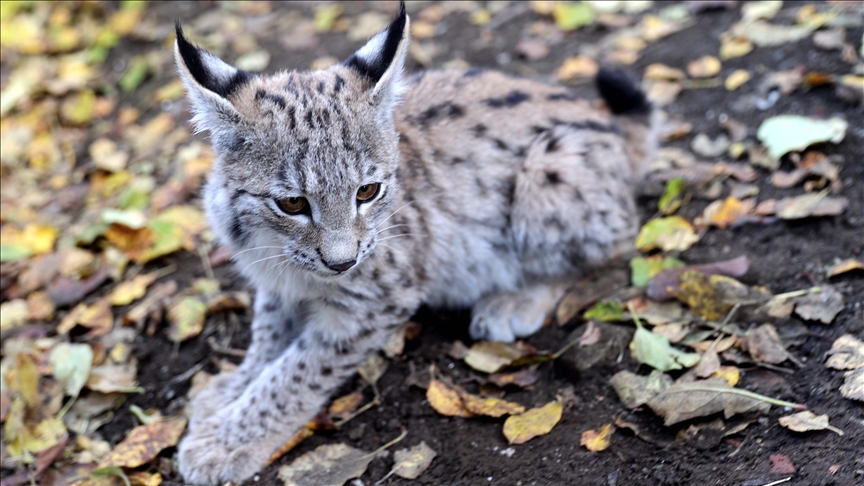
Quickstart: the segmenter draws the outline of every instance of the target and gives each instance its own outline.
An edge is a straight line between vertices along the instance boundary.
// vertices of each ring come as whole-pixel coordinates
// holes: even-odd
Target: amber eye
[[[284,212],[291,215],[303,213],[309,204],[305,197],[289,197],[287,198],[279,199],[275,200],[278,207]]]
[[[365,202],[370,200],[374,198],[377,194],[380,187],[378,183],[374,183],[368,184],[362,186],[358,189],[356,198],[358,202]]]

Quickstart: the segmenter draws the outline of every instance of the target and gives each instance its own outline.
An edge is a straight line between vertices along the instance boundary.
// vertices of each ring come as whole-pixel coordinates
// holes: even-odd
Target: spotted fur
[[[192,103],[196,129],[209,132],[218,157],[204,194],[207,214],[216,236],[234,251],[238,268],[256,289],[252,344],[237,372],[220,376],[189,405],[190,430],[179,446],[179,469],[189,483],[210,484],[247,479],[265,464],[269,456],[316,413],[330,394],[423,303],[441,307],[474,306],[470,332],[474,338],[509,341],[535,332],[572,277],[629,249],[638,225],[633,193],[640,171],[653,146],[643,97],[614,78],[612,83],[599,79],[604,96],[629,96],[630,102],[613,102],[618,117],[581,100],[564,87],[481,70],[423,72],[404,79],[402,74],[410,23],[403,9],[397,19],[344,63],[319,72],[282,72],[267,76],[248,75],[187,42],[178,23],[177,64]],[[287,215],[276,201],[303,196],[310,202],[303,212]],[[370,202],[357,201],[358,187],[374,183],[381,185]]]

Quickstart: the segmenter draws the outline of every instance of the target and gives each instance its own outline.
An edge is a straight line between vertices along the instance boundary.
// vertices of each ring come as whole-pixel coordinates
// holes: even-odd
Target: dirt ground
[[[690,422],[667,427],[649,410],[628,411],[620,403],[608,380],[618,370],[645,371],[627,352],[619,362],[607,362],[580,374],[557,362],[540,365],[541,380],[528,389],[509,392],[507,398],[529,406],[542,405],[569,388],[575,397],[552,432],[522,445],[508,446],[498,419],[442,417],[429,406],[423,389],[405,383],[409,376],[434,364],[456,382],[472,388],[475,371],[445,353],[455,339],[468,343],[466,312],[423,310],[413,319],[422,325],[422,335],[408,342],[403,355],[393,360],[378,384],[383,403],[348,422],[341,430],[319,432],[260,473],[248,484],[281,484],[276,469],[320,445],[340,442],[371,451],[407,431],[400,448],[424,441],[438,453],[430,468],[414,481],[390,477],[383,484],[512,485],[725,485],[760,486],[791,476],[790,485],[864,485],[864,404],[840,396],[843,373],[825,368],[822,360],[834,340],[845,333],[864,337],[864,272],[853,272],[830,279],[846,300],[845,308],[829,326],[790,317],[787,330],[807,330],[790,350],[804,366],[773,369],[743,364],[740,387],[809,406],[846,433],[842,437],[827,431],[796,433],[777,425],[785,411],[776,407],[741,432],[727,437],[709,436],[681,443],[676,437]],[[725,114],[749,126],[751,138],[763,119],[787,113],[816,117],[840,116],[851,123],[844,142],[822,147],[827,156],[842,155],[842,195],[849,199],[848,209],[838,216],[710,229],[682,258],[687,264],[717,261],[744,255],[753,261],[743,283],[764,285],[775,294],[810,287],[824,280],[817,270],[841,258],[864,258],[864,109],[837,98],[830,87],[794,91],[763,111],[739,101],[758,92],[753,81],[730,93],[722,87],[684,90],[665,110],[693,124],[692,134],[666,145],[688,148],[695,133],[706,133],[713,138],[723,132],[719,121]],[[191,381],[183,374],[197,365],[216,373],[215,357],[208,339],[238,350],[248,346],[250,312],[234,318],[212,317],[201,335],[176,346],[160,333],[136,338],[134,352],[138,358],[138,382],[146,392],[130,396],[127,403],[171,415],[181,410]],[[495,27],[495,35],[484,41],[483,27],[472,24],[467,13],[453,13],[442,20],[447,34],[435,37],[439,50],[432,68],[460,58],[469,64],[522,75],[549,78],[567,57],[580,53],[580,46],[597,43],[608,31],[596,26],[569,33],[543,60],[529,61],[519,56],[516,46],[537,15],[528,7]],[[692,16],[696,25],[649,44],[629,70],[637,77],[654,62],[680,68],[699,56],[717,54],[720,35],[742,16],[739,8],[703,11]],[[720,78],[739,68],[764,73],[806,66],[807,71],[842,73],[850,71],[839,51],[817,51],[809,39],[756,50],[749,55],[724,61]],[[345,58],[359,46],[341,34],[322,34],[317,46],[288,53],[280,43],[262,36],[258,42],[273,55],[268,70],[303,68],[324,55]],[[195,18],[221,7],[211,2],[153,4],[148,15],[161,24]],[[628,429],[617,429],[609,449],[596,454],[579,445],[582,432],[613,422],[621,418],[641,428],[641,438]],[[541,350],[556,351],[579,322],[548,327],[526,341]],[[136,421],[125,405],[100,432],[111,445],[120,442]],[[164,259],[179,266],[172,278],[184,283],[205,275],[197,255],[185,254]],[[376,458],[356,484],[373,484],[390,471],[393,456]],[[791,191],[772,187],[767,170],[759,170],[760,198],[788,196]],[[228,264],[214,270],[225,288],[241,289],[244,285]],[[785,455],[795,466],[794,474],[771,473],[773,454]],[[694,199],[680,213],[689,220],[701,214],[709,201]],[[143,48],[141,42],[123,41],[107,61]],[[646,220],[656,212],[657,197],[640,198]],[[308,16],[313,6],[275,3],[273,9],[298,9]],[[846,37],[858,46],[864,27],[847,28]],[[365,11],[361,4],[346,4],[343,16],[352,17]],[[146,82],[155,89],[172,74],[166,73]],[[590,84],[574,88],[586,96],[595,97]],[[361,388],[359,377],[344,386],[345,392]],[[165,478],[164,484],[183,484],[177,476]],[[744,330],[760,322],[739,322]],[[422,68],[412,58],[408,70]]]

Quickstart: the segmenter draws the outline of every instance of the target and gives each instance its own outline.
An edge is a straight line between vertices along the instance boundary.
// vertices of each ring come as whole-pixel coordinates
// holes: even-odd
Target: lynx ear
[[[175,59],[182,80],[192,102],[193,122],[197,131],[209,130],[213,136],[218,136],[220,131],[231,128],[239,119],[239,114],[228,98],[252,78],[250,74],[231,66],[212,54],[195,46],[185,39],[179,19],[176,25]]]
[[[406,13],[404,1],[401,1],[398,17],[383,31],[374,36],[361,48],[346,60],[343,64],[369,80],[374,86],[369,99],[374,104],[391,105],[396,102],[403,89],[402,84],[402,73],[410,37],[410,21]]]

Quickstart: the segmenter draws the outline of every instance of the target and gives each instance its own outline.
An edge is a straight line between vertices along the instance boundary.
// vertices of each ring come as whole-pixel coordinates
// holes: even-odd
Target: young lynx
[[[470,334],[475,339],[509,341],[535,333],[565,289],[567,279],[630,248],[638,223],[633,194],[643,162],[651,151],[650,108],[642,93],[613,71],[602,71],[596,83],[610,111],[595,108],[563,87],[481,70],[423,72],[403,79],[402,71],[409,38],[409,20],[403,7],[394,22],[341,64],[316,72],[284,72],[261,77],[238,70],[186,41],[178,22],[175,58],[194,109],[193,122],[199,131],[209,131],[218,157],[204,194],[208,217],[217,236],[237,254],[238,269],[256,287],[252,343],[238,371],[221,375],[189,404],[190,429],[179,446],[180,473],[192,484],[212,484],[246,479],[264,466],[270,455],[317,413],[332,391],[355,372],[356,367],[420,306],[473,306]]]

